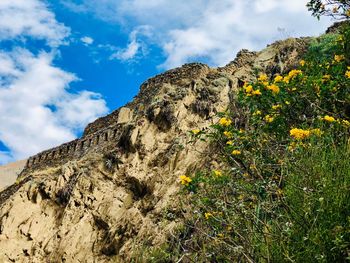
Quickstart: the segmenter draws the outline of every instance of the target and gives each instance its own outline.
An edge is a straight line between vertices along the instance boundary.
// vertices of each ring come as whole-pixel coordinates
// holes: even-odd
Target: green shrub
[[[341,35],[325,35],[310,45],[310,49],[304,60],[300,61],[300,67],[283,76],[268,76],[262,73],[258,76],[256,82],[244,84],[238,95],[238,104],[240,111],[245,113],[244,121],[235,123],[231,120],[241,117],[232,113],[219,113],[220,120],[214,125],[209,133],[197,130],[193,133],[195,138],[201,139],[205,136],[209,137],[223,158],[226,168],[222,170],[202,171],[192,176],[187,175],[181,179],[185,189],[192,193],[189,204],[196,213],[192,213],[189,223],[193,229],[191,239],[186,242],[186,249],[191,252],[193,260],[199,261],[204,258],[209,262],[344,262],[350,259],[350,212],[349,208],[350,186],[349,141],[350,121],[349,111],[350,99],[350,65],[347,59],[347,47],[350,42],[349,27],[344,27]]]

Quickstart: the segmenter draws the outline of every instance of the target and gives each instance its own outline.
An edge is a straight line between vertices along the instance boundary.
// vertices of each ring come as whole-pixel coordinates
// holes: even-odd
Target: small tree
[[[312,12],[312,15],[318,18],[319,20],[320,16],[330,16],[336,19],[337,20],[345,20],[350,18],[350,0],[310,0],[307,4],[308,10]]]

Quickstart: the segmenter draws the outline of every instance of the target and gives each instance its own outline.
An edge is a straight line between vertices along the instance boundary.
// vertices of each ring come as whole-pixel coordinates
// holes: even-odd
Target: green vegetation
[[[346,48],[350,42],[350,26],[345,24],[340,34],[331,34],[323,36],[311,44],[308,53],[300,63],[300,67],[285,75],[268,76],[260,73],[255,83],[245,83],[239,92],[237,109],[231,113],[221,113],[219,122],[212,126],[211,132],[207,133],[197,130],[192,131],[192,136],[198,139],[209,137],[222,156],[226,169],[199,172],[194,175],[184,175],[179,179],[185,190],[191,192],[189,203],[193,214],[188,218],[186,232],[191,231],[178,254],[183,254],[187,251],[185,258],[203,262],[350,262],[350,145],[349,141],[350,121],[350,74],[349,53]],[[241,121],[233,123],[238,117]]]
[[[312,15],[318,18],[319,20],[320,16],[330,16],[337,19],[341,19],[348,18],[350,15],[350,1],[348,0],[310,0],[307,4],[308,10],[312,12]]]
[[[331,33],[320,37],[311,42],[307,53],[298,67],[283,75],[270,76],[262,72],[254,83],[245,83],[238,92],[236,108],[231,112],[219,113],[219,121],[208,130],[194,129],[191,133],[192,140],[210,140],[212,149],[221,156],[222,163],[211,171],[203,170],[195,173],[180,176],[179,181],[184,189],[181,193],[185,212],[185,222],[182,228],[177,230],[163,247],[142,251],[151,262],[350,262],[350,85],[350,26],[348,21],[342,25],[339,34]],[[329,15],[342,19],[349,17],[349,1],[328,1],[310,0],[308,6],[314,16]]]

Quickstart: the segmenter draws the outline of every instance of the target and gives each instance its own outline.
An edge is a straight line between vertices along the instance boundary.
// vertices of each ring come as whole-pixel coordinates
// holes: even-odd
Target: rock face
[[[304,52],[309,39],[290,39],[273,44],[260,52],[241,51],[235,60],[223,68],[210,68],[203,64],[188,64],[150,79],[142,85],[138,96],[124,107],[88,125],[82,138],[76,140],[38,154],[30,158],[17,183],[0,193],[0,262],[130,262],[130,258],[134,250],[145,245],[157,246],[165,242],[173,229],[182,224],[181,212],[177,195],[179,188],[178,177],[182,174],[190,174],[199,168],[213,169],[217,164],[214,156],[208,156],[206,142],[189,143],[189,131],[193,129],[203,129],[217,121],[216,113],[233,108],[237,89],[246,81],[255,79],[255,72],[281,73],[294,67]]]

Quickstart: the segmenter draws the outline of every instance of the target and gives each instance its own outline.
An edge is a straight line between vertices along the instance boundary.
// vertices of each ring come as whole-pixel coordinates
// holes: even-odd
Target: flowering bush
[[[271,262],[293,261],[298,262],[340,262],[350,258],[350,170],[348,138],[350,130],[350,66],[346,51],[350,40],[349,27],[345,27],[342,34],[323,37],[321,41],[312,43],[308,54],[300,62],[300,66],[283,75],[270,76],[262,72],[254,83],[245,83],[238,93],[238,110],[240,115],[234,113],[221,113],[219,122],[211,127],[211,132],[191,132],[201,136],[209,136],[220,151],[225,163],[225,169],[201,172],[182,182],[192,194],[191,205],[196,213],[192,223],[193,234],[186,246],[193,254],[197,261],[205,258],[211,262]],[[231,120],[241,117],[244,112],[244,121],[234,122]]]

